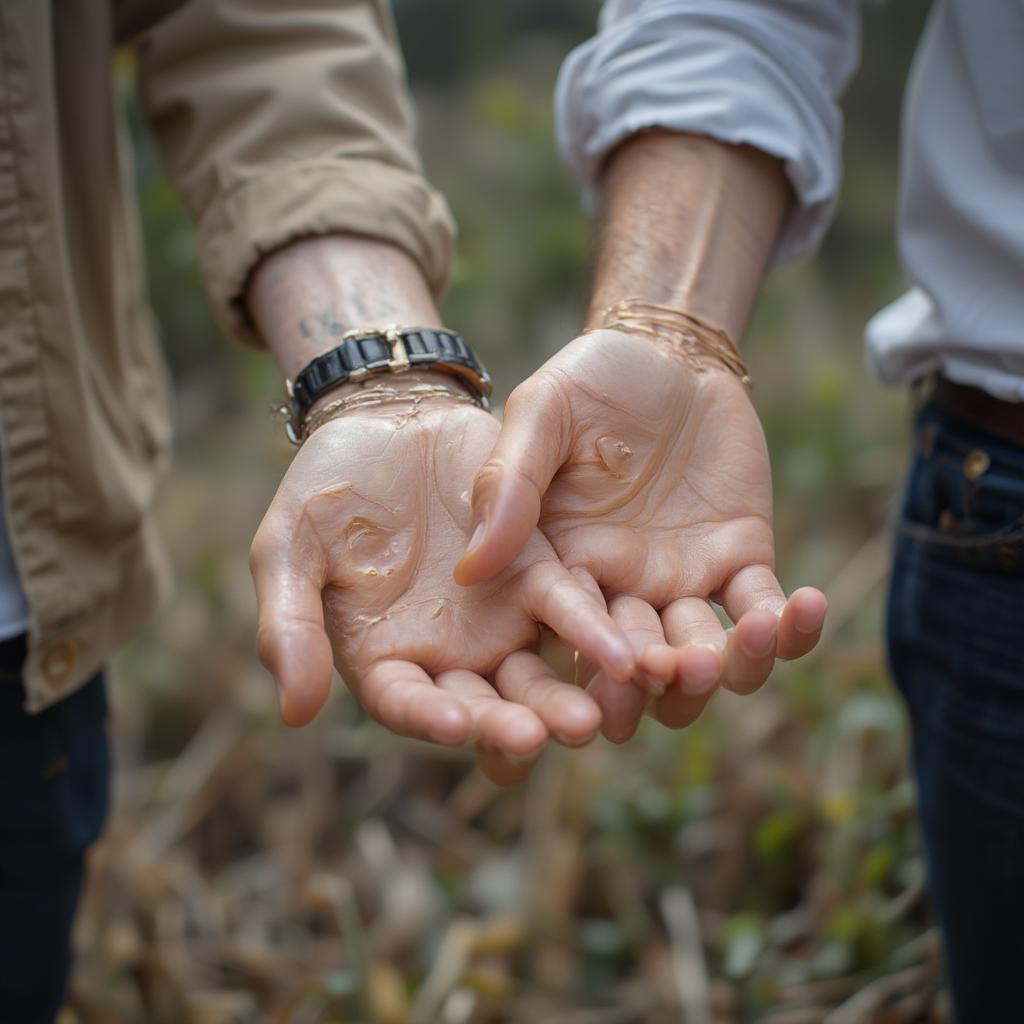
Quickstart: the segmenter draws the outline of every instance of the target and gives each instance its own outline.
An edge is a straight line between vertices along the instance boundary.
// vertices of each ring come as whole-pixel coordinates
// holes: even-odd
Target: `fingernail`
[[[486,531],[486,521],[481,521],[474,529],[466,549],[466,554],[471,553],[481,542]]]
[[[276,690],[279,713],[282,721],[287,721],[287,716],[288,704],[286,692],[280,681],[274,676],[274,682]]]
[[[798,613],[794,618],[794,626],[797,632],[803,635],[811,635],[817,633],[822,627],[823,620],[816,614],[811,618],[801,621],[801,617]]]
[[[627,641],[611,637],[606,640],[606,655],[605,666],[611,676],[618,681],[624,681],[636,674],[636,660],[632,645]]]

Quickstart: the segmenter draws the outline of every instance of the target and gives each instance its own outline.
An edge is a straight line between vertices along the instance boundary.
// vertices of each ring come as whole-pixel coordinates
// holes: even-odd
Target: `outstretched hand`
[[[825,596],[811,587],[798,590],[787,600],[775,574],[770,466],[761,424],[739,379],[714,362],[700,366],[662,341],[606,329],[575,339],[515,390],[509,398],[498,443],[477,476],[473,494],[474,539],[456,567],[456,580],[470,587],[501,576],[540,526],[565,566],[579,579],[592,578],[605,594],[611,616],[628,633],[638,654],[639,677],[647,687],[625,686],[598,669],[589,689],[603,708],[605,734],[618,741],[631,735],[653,692],[652,714],[668,726],[683,726],[696,718],[718,684],[745,694],[764,684],[776,658],[793,659],[810,651],[819,639],[826,608]],[[736,627],[727,633],[711,603],[722,605]]]
[[[450,745],[475,740],[483,769],[498,782],[512,782],[525,775],[549,736],[572,746],[589,740],[600,726],[600,708],[585,691],[560,681],[535,652],[543,622],[613,679],[624,681],[636,670],[632,647],[588,578],[579,579],[562,566],[548,541],[533,526],[518,530],[515,550],[481,583],[465,588],[454,585],[451,569],[469,534],[473,477],[497,438],[498,423],[484,411],[450,401],[414,409],[411,403],[352,412],[320,427],[295,456],[252,544],[251,561],[259,607],[258,650],[278,682],[283,719],[294,726],[312,720],[327,697],[333,665],[373,717],[395,733]]]

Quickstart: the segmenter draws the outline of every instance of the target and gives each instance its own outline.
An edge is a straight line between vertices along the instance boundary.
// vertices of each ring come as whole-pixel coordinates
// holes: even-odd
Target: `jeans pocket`
[[[921,546],[934,557],[986,569],[1011,571],[1024,569],[1024,451],[955,424],[934,409],[926,408],[918,424],[916,451],[907,482],[897,533],[900,544]]]

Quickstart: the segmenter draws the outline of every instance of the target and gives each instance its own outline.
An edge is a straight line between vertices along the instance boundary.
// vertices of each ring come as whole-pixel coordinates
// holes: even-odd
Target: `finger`
[[[786,604],[785,595],[773,571],[768,565],[746,565],[731,576],[721,591],[721,603],[732,620],[735,624],[751,609],[761,609],[773,613],[776,617],[781,616]]]
[[[707,693],[715,688],[722,677],[726,644],[726,633],[715,611],[705,599],[698,597],[685,597],[672,602],[662,610],[661,616],[666,638],[671,645],[678,650],[677,661],[679,689],[682,694],[696,695]]]
[[[656,611],[645,601],[629,595],[618,595],[608,603],[609,613],[626,634],[636,651],[638,670],[634,678],[626,682],[615,681],[602,672],[595,674],[587,689],[602,710],[602,734],[612,742],[623,743],[634,735],[651,695],[659,696],[674,682],[676,671],[676,652],[666,643],[661,621]]]
[[[325,571],[322,551],[318,545],[304,542],[301,534],[280,528],[271,520],[263,520],[250,549],[250,567],[256,591],[258,614],[256,641],[260,660],[276,679],[282,721],[291,726],[301,726],[312,720],[322,707],[329,694],[333,661],[331,646],[325,630],[322,599]]]
[[[723,687],[741,694],[752,693],[763,685],[774,666],[777,642],[779,618],[770,611],[755,608],[743,615],[729,634],[725,657]]]
[[[613,598],[608,605],[609,614],[630,640],[636,654],[638,670],[633,682],[655,696],[660,696],[675,679],[675,653],[666,642],[661,620],[657,612],[646,601],[630,595],[620,595]]]
[[[476,476],[472,496],[474,529],[467,549],[455,567],[454,578],[459,585],[468,586],[491,578],[508,566],[525,546],[539,520],[542,499],[553,477],[568,456],[570,443],[567,407],[563,396],[549,378],[536,373],[512,392],[504,408],[502,428],[491,455]]]
[[[716,692],[710,689],[707,693],[686,693],[681,687],[673,686],[670,690],[666,690],[664,696],[657,699],[651,706],[650,713],[651,717],[669,729],[684,729],[695,722]]]
[[[548,736],[546,728],[535,713],[524,706],[504,700],[487,681],[475,673],[464,670],[452,670],[437,675],[435,682],[439,689],[458,698],[473,718],[476,737],[476,758],[481,771],[497,785],[506,786],[516,784],[527,778],[541,753]]]
[[[399,735],[447,745],[459,745],[472,738],[474,731],[474,718],[458,698],[437,688],[431,678],[420,666],[402,660],[384,660],[375,663],[360,679],[352,683],[352,688],[369,714],[389,730]]]
[[[815,647],[820,638],[827,610],[827,599],[821,591],[811,587],[797,589],[789,598],[780,618],[777,657],[786,660],[793,660],[806,654]]]
[[[722,676],[725,664],[726,633],[715,611],[707,601],[699,597],[685,597],[672,602],[662,610],[661,616],[666,638],[677,651],[678,684],[666,691],[665,695],[654,702],[650,710],[651,716],[668,728],[677,729],[690,725],[699,715],[710,699]]]
[[[824,616],[824,599],[818,600],[815,592],[800,598],[786,620],[787,635],[779,637],[782,617],[787,607],[785,595],[772,569],[766,565],[749,565],[735,573],[723,588],[721,596],[723,605],[736,626],[729,638],[726,659],[726,687],[740,693],[751,693],[762,685],[770,673],[779,645],[787,656],[802,646],[795,627],[798,621],[810,629],[809,639],[815,642]]]
[[[601,712],[595,701],[582,690],[558,679],[544,661],[532,653],[520,651],[506,657],[495,674],[495,687],[502,697],[525,706],[535,712],[551,735],[566,746],[579,746],[593,738],[601,724]]]
[[[455,697],[470,714],[477,742],[486,749],[502,753],[520,761],[535,760],[540,753],[548,736],[545,725],[534,711],[522,704],[503,699],[491,684],[475,673],[460,669],[443,672],[436,677],[435,683],[438,689]]]
[[[581,566],[577,566],[569,570],[571,574],[580,584],[595,600],[601,607],[607,610],[607,604],[603,593],[593,574],[587,569]]]
[[[603,672],[598,672],[587,687],[587,692],[599,707],[601,715],[601,732],[611,742],[624,743],[634,735],[650,697],[646,690],[630,682],[617,682],[612,680]]]
[[[608,673],[611,678],[624,681],[632,677],[636,669],[636,660],[633,648],[625,633],[609,614],[602,599],[552,557],[534,564],[524,571],[522,578],[523,593],[529,613],[538,621],[547,624],[570,647],[575,649]]]
[[[541,752],[533,756],[521,759],[515,758],[503,752],[489,749],[479,742],[476,748],[476,758],[478,766],[483,774],[497,785],[505,787],[519,784],[528,778],[540,757]]]

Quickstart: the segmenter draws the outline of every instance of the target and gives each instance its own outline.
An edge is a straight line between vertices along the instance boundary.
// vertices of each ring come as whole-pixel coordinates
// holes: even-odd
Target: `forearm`
[[[420,268],[404,251],[392,245],[360,236],[335,235],[299,240],[265,257],[254,271],[246,296],[248,311],[285,377],[292,378],[313,359],[340,342],[343,332],[362,326],[375,327],[395,323],[405,326],[441,327],[440,315]]]
[[[792,193],[780,161],[750,147],[729,145],[707,137],[651,130],[632,137],[610,156],[601,179],[602,207],[587,325],[598,327],[602,310],[619,299],[635,296],[678,308],[721,327],[738,340],[746,327]]]

